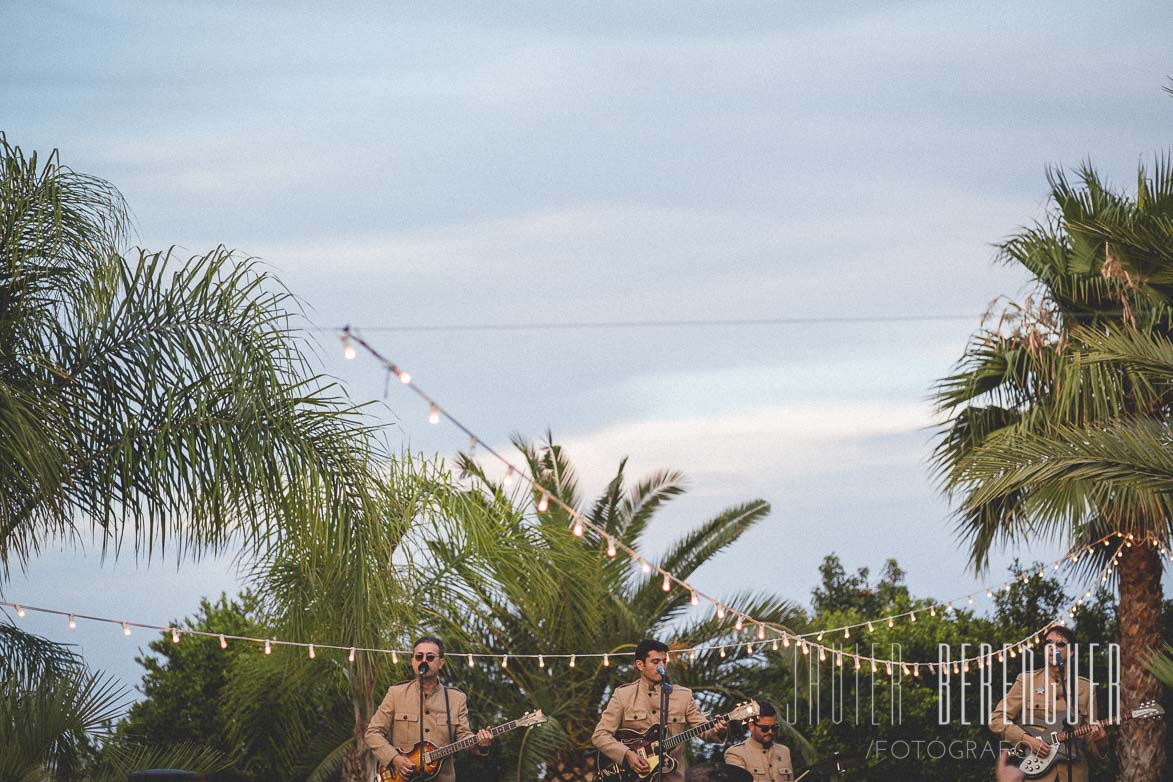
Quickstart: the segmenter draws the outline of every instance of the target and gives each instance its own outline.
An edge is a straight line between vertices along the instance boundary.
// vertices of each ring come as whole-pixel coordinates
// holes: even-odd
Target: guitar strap
[[[451,719],[450,707],[448,689],[445,684],[443,688],[444,693],[448,734],[448,743],[453,743],[453,727]]]

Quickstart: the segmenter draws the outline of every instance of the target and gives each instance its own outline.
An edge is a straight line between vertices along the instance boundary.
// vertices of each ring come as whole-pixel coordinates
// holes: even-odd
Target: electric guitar
[[[387,766],[379,765],[376,782],[425,782],[435,777],[439,772],[444,760],[460,751],[471,747],[477,742],[476,735],[472,736],[438,748],[430,742],[416,743],[411,750],[404,754],[418,769],[412,774],[405,776],[400,774],[393,765]],[[519,728],[528,727],[545,723],[547,719],[539,709],[528,713],[517,719],[488,729],[495,737]]]
[[[1028,779],[1034,779],[1048,774],[1056,764],[1067,757],[1065,742],[1072,737],[1081,738],[1091,733],[1097,724],[1104,726],[1111,726],[1135,719],[1155,719],[1165,714],[1164,709],[1155,701],[1147,701],[1129,714],[1108,720],[1082,724],[1068,731],[1054,731],[1048,727],[1029,724],[1020,726],[1030,735],[1040,738],[1048,744],[1048,751],[1044,753],[1035,753],[1024,743],[1019,743],[1010,754],[1010,762],[1017,765]]]
[[[677,767],[676,760],[667,753],[675,747],[711,729],[721,720],[744,720],[757,716],[761,711],[756,701],[747,701],[739,705],[726,715],[720,716],[661,741],[659,723],[641,733],[632,729],[621,729],[615,732],[615,738],[644,758],[650,769],[645,773],[640,773],[623,763],[608,763],[608,759],[601,753],[597,754],[598,778],[612,780],[616,782],[636,782],[647,779],[655,774],[658,765],[661,743],[664,751],[664,773],[672,773]]]

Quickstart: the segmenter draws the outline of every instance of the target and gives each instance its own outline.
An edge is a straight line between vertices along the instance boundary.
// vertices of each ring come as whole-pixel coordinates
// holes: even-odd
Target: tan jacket
[[[751,736],[741,743],[733,745],[725,750],[724,757],[726,763],[745,769],[752,774],[755,782],[780,782],[794,780],[790,749],[774,740],[768,749]]]
[[[607,705],[592,735],[592,742],[599,751],[613,762],[621,762],[627,750],[626,746],[615,737],[616,730],[629,729],[641,733],[659,722],[660,686],[651,687],[642,679],[617,688]],[[694,699],[690,689],[674,684],[669,697],[667,724],[667,736],[672,736],[708,721],[708,717],[701,710]],[[677,770],[664,776],[665,782],[682,782],[684,777],[683,744],[668,753],[677,761]],[[711,728],[700,736],[702,740],[716,742],[723,741],[723,732]]]
[[[1046,669],[1041,668],[1032,672],[1021,672],[1003,699],[994,708],[988,723],[989,729],[1011,744],[1019,743],[1027,733],[1018,725],[1027,723],[1041,726],[1051,722],[1058,731],[1067,715],[1067,702],[1064,698],[1060,682],[1048,676]],[[1085,723],[1094,718],[1095,695],[1090,680],[1078,676],[1073,684],[1071,696],[1076,699],[1076,712],[1073,724]],[[1088,782],[1088,766],[1086,757],[1081,746],[1080,758],[1072,763],[1072,782]],[[1049,774],[1040,778],[1041,782],[1067,781],[1066,762],[1060,761]]]
[[[364,736],[365,742],[380,763],[387,767],[398,752],[408,752],[420,741],[419,684],[413,679],[392,685],[368,725]],[[459,690],[448,688],[448,703],[450,707],[452,731],[450,736],[445,705],[444,687],[439,686],[424,700],[423,739],[440,747],[473,735],[469,721],[466,695]],[[436,778],[437,782],[454,782],[455,776],[452,759],[445,760]]]

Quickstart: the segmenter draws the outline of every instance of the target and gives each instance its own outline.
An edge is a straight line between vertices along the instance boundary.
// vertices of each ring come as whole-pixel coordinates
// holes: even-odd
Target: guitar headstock
[[[547,719],[541,709],[539,709],[526,713],[516,721],[517,727],[529,727],[546,723]]]
[[[745,720],[753,718],[760,714],[760,706],[756,701],[750,700],[740,704],[727,714],[728,720]]]
[[[1131,712],[1132,719],[1153,719],[1161,717],[1165,714],[1164,708],[1154,700],[1152,700],[1141,703],[1139,707]]]

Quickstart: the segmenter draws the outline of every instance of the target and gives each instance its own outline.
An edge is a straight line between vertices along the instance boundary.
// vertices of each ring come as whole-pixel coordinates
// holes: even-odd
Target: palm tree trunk
[[[369,782],[372,776],[373,769],[368,767],[368,757],[362,732],[356,724],[354,735],[354,740],[348,747],[343,756],[341,772],[341,782]]]
[[[1164,687],[1145,664],[1149,656],[1160,649],[1160,614],[1162,590],[1162,564],[1160,555],[1154,547],[1140,544],[1124,548],[1119,568],[1119,620],[1123,713],[1127,714],[1147,700],[1160,700],[1164,694]],[[1162,782],[1166,768],[1165,741],[1166,726],[1164,720],[1137,720],[1124,723],[1115,742],[1121,770],[1118,782]]]

